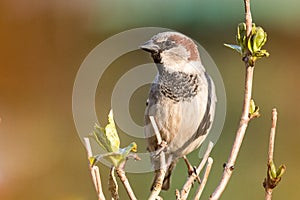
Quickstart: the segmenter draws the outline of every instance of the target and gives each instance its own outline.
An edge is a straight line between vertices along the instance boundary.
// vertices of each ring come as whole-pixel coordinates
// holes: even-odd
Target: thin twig
[[[82,138],[84,139],[84,141],[87,153],[88,158],[92,157],[93,156],[91,147],[89,139],[86,137]]]
[[[197,177],[199,176],[199,174],[205,165],[209,157],[211,151],[213,147],[213,143],[210,141],[206,151],[202,159],[202,160],[196,170],[196,174],[193,173],[187,180],[184,185],[181,191],[180,196],[180,197],[182,200],[187,199],[190,190],[192,185]]]
[[[223,174],[221,180],[219,184],[211,196],[210,200],[218,200],[225,189],[229,181],[233,171],[235,163],[246,131],[248,124],[250,120],[249,115],[249,111],[250,103],[252,92],[252,87],[254,67],[249,65],[248,59],[250,55],[248,51],[248,53],[243,59],[246,67],[245,86],[244,100],[243,104],[242,115],[240,120],[239,127],[236,133],[236,137],[229,157],[227,162],[224,168]],[[248,36],[248,39],[252,30],[252,20],[250,8],[250,0],[244,0],[245,8],[247,38]]]
[[[218,186],[213,193],[210,198],[211,200],[215,200],[219,199],[225,188],[228,183],[233,171],[235,163],[246,131],[250,119],[248,116],[249,108],[249,104],[251,97],[252,83],[253,71],[254,67],[248,67],[246,71],[246,79],[245,96],[243,110],[243,114],[240,120],[239,128],[238,129],[236,135],[235,141],[232,148],[230,155],[226,164],[224,168],[224,171],[220,182]]]
[[[98,196],[98,200],[105,200],[105,197],[102,190],[101,179],[99,169],[97,166],[91,166],[90,161],[89,163],[89,167],[93,182]],[[93,156],[92,151],[89,139],[85,137],[84,140],[85,145],[88,157],[89,158]]]
[[[150,196],[148,199],[149,200],[153,200],[157,199],[159,195],[162,188],[163,181],[166,173],[167,168],[165,160],[165,154],[164,150],[167,146],[167,144],[166,142],[162,140],[160,133],[154,118],[153,116],[149,116],[151,123],[155,133],[157,139],[158,149],[153,156],[159,156],[160,160],[160,167],[159,171],[155,172],[157,173],[155,182],[152,189]]]
[[[157,143],[160,145],[162,143],[162,139],[158,128],[154,118],[153,116],[149,116],[149,118],[153,127],[157,140]]]
[[[270,132],[269,145],[268,158],[268,162],[267,177],[265,180],[264,184],[265,190],[265,200],[271,200],[272,198],[273,187],[271,187],[270,182],[270,178],[269,174],[270,166],[273,161],[274,149],[275,138],[277,119],[277,111],[275,107],[272,111],[272,124]]]
[[[108,182],[108,190],[110,191],[112,198],[112,200],[119,200],[120,198],[118,192],[118,186],[117,181],[115,175],[115,168],[113,165],[110,170]]]
[[[269,164],[272,160],[273,162],[274,146],[275,140],[275,136],[277,121],[277,112],[276,108],[273,108],[272,111],[272,124],[270,132],[269,146],[268,157],[268,162]]]
[[[134,193],[125,174],[125,172],[123,168],[124,167],[119,167],[115,169],[117,170],[116,171],[118,175],[118,176],[120,179],[130,199],[130,200],[134,200],[138,199],[136,198]]]
[[[204,175],[203,176],[202,181],[198,188],[196,192],[196,194],[194,198],[194,200],[199,200],[202,194],[204,188],[208,179],[208,177],[210,173],[211,168],[213,163],[213,160],[210,156],[207,161],[207,163]]]
[[[252,30],[252,17],[250,9],[250,0],[244,0],[245,10],[245,19],[246,23],[247,37],[249,38],[250,35]]]
[[[156,179],[149,198],[147,199],[149,200],[153,200],[160,199],[159,195],[161,190],[162,186],[166,171],[165,169],[160,169],[159,172],[155,172],[158,173],[159,173],[156,177]]]

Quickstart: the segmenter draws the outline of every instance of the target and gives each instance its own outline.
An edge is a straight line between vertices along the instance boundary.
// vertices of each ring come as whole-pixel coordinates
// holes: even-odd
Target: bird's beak
[[[152,42],[154,41],[150,40],[144,43],[144,44],[140,46],[141,49],[146,51],[148,52],[155,53],[159,52],[159,46]]]

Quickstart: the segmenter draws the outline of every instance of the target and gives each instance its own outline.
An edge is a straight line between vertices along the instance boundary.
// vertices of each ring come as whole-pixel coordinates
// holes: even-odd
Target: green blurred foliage
[[[232,144],[240,113],[243,95],[244,69],[239,55],[227,49],[222,43],[235,43],[236,25],[244,20],[244,9],[242,0],[218,1],[201,0],[197,1],[92,1],[75,0],[71,1],[17,1],[1,0],[0,5],[0,62],[0,136],[0,199],[44,199],[67,200],[97,199],[88,170],[88,163],[84,148],[76,132],[72,117],[71,100],[73,83],[81,62],[96,45],[110,36],[131,28],[149,26],[158,26],[174,29],[192,37],[201,43],[215,60],[223,77],[227,93],[228,109],[224,131],[213,151],[214,165],[204,194],[207,198],[218,182],[222,171],[222,165],[226,160]],[[273,196],[273,200],[284,199],[298,199],[298,167],[300,163],[299,130],[299,106],[300,96],[298,87],[300,83],[299,75],[300,71],[297,60],[299,51],[300,39],[299,15],[298,11],[300,3],[296,0],[278,1],[252,1],[252,11],[254,22],[263,27],[268,34],[268,41],[264,47],[271,53],[269,58],[258,61],[255,71],[253,96],[260,109],[261,117],[251,122],[237,162],[234,174],[222,199],[262,199],[264,195],[262,184],[266,171],[268,135],[271,124],[271,110],[275,105],[278,109],[279,119],[275,147],[275,163],[286,163],[287,171]],[[110,107],[110,98],[105,98],[121,75],[139,62],[139,56],[147,56],[141,52],[132,52],[136,59],[136,63],[125,56],[114,62],[99,84],[107,84],[97,92],[97,110],[100,122],[104,123]],[[152,180],[152,173],[146,174],[128,174],[129,178],[139,199],[145,199]],[[143,87],[135,93],[130,108],[137,123],[142,124],[143,113],[148,87]],[[162,195],[168,199],[174,197],[174,188],[180,188],[185,180],[178,172],[184,170],[184,164],[180,161],[174,173],[171,191]],[[104,188],[107,182],[108,167],[100,165]],[[198,157],[196,152],[189,157],[193,164],[199,163]],[[121,141],[126,143],[133,139],[120,135]],[[144,141],[138,140],[139,151],[143,151]],[[121,197],[126,195],[121,186]]]

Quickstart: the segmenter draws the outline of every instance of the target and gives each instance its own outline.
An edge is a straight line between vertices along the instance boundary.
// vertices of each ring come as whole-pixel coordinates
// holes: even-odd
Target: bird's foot
[[[190,176],[194,175],[193,174],[195,175],[197,180],[200,185],[201,181],[201,180],[197,174],[197,170],[196,167],[191,165],[186,156],[183,156],[183,158],[187,166],[188,170],[189,177]]]
[[[152,152],[154,153],[150,156],[157,157],[162,153],[160,152],[164,151],[167,147],[168,146],[166,141],[162,140],[162,141],[159,145],[158,149],[154,152]]]

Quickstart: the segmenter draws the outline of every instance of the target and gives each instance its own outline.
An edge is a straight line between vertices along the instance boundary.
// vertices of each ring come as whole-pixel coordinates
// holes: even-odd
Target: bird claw
[[[183,158],[187,166],[188,170],[188,175],[190,176],[195,175],[197,180],[200,185],[201,181],[201,180],[197,174],[197,169],[196,167],[191,165],[186,156],[183,156]]]
[[[191,174],[190,173],[190,177],[193,173],[196,177],[196,179],[199,184],[201,184],[201,180],[197,174],[197,167],[195,166],[193,166],[193,170]]]
[[[166,141],[162,140],[163,141],[159,144],[157,145],[159,146],[157,150],[154,152],[153,151],[151,156],[156,158],[160,156],[158,155],[162,154],[160,153],[163,152],[167,147],[168,146]]]

